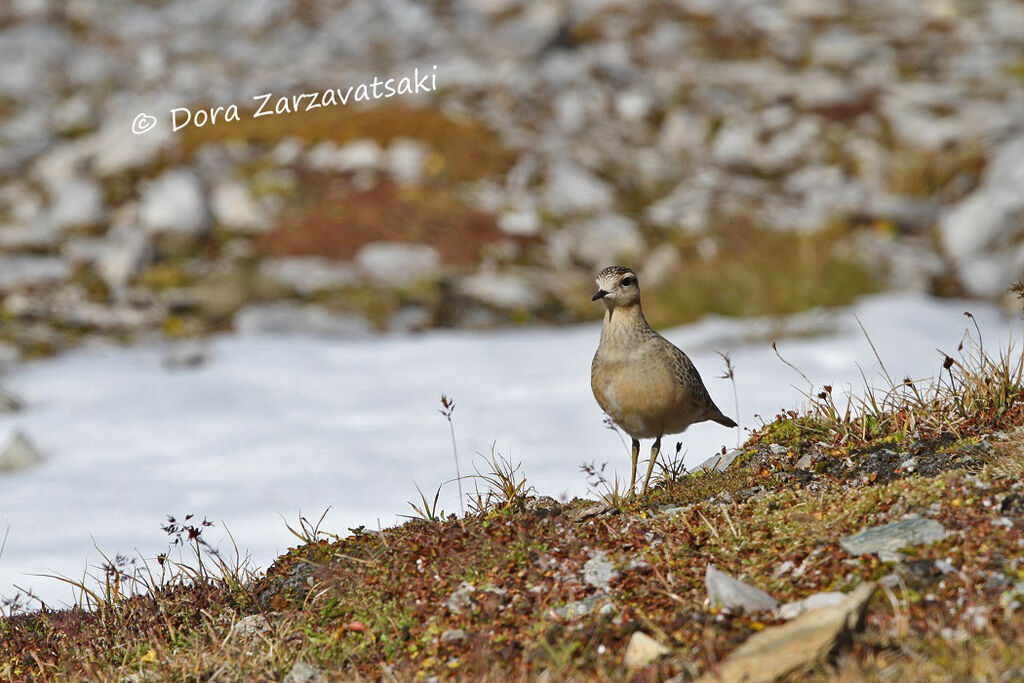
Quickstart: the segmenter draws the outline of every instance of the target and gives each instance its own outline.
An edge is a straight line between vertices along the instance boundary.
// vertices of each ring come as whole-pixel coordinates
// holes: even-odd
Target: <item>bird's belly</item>
[[[635,363],[627,364],[606,364],[592,379],[594,395],[602,409],[611,417],[613,421],[633,438],[653,438],[682,431],[691,423],[692,408],[672,375],[658,368]]]

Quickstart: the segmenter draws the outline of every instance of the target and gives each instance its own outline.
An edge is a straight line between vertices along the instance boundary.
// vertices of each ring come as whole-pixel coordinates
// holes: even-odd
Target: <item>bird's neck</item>
[[[630,306],[608,308],[605,313],[602,330],[602,342],[619,343],[627,343],[632,340],[644,337],[650,327],[644,316],[640,304],[636,303]]]

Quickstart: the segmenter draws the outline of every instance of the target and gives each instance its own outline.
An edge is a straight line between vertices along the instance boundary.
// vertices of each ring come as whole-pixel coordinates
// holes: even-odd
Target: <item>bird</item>
[[[638,277],[632,269],[622,266],[610,266],[600,271],[595,279],[598,289],[591,300],[603,302],[605,309],[600,341],[591,367],[591,387],[597,403],[608,417],[632,438],[632,468],[629,495],[635,494],[637,465],[641,439],[654,438],[642,494],[647,492],[663,436],[683,432],[692,424],[711,420],[726,427],[737,427],[736,422],[722,413],[710,396],[695,366],[688,356],[653,329],[646,320],[642,309]]]

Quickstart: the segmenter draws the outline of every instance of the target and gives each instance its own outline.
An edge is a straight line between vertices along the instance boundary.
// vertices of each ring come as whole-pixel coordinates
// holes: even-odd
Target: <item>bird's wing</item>
[[[664,344],[670,352],[675,378],[678,383],[685,387],[695,405],[704,407],[709,416],[721,413],[710,396],[695,365],[684,352],[670,342],[664,339]]]

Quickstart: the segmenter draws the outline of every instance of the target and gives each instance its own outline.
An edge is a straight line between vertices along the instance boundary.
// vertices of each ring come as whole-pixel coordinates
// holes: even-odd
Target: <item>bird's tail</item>
[[[713,421],[726,427],[732,428],[737,427],[737,423],[732,419],[719,412],[718,414],[709,418]]]

